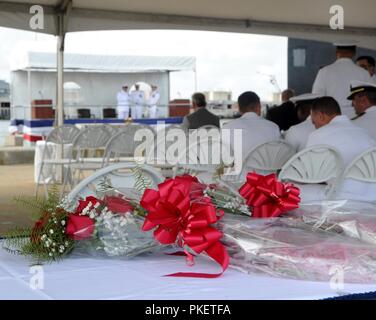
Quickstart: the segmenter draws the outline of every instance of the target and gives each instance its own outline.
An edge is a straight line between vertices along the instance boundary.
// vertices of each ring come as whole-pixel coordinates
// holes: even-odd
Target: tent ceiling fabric
[[[269,0],[204,0],[176,1],[172,4],[170,0],[105,0],[73,0],[71,9],[69,13],[66,31],[70,32],[79,31],[103,30],[140,29],[182,29],[238,32],[275,35],[325,41],[329,41],[350,39],[359,41],[359,45],[369,48],[376,48],[376,20],[373,15],[376,10],[376,0],[315,0],[285,0],[281,1]],[[29,30],[28,22],[31,16],[29,12],[30,5],[35,4],[36,0],[21,0],[11,1],[0,1],[0,25],[4,26]],[[39,31],[56,35],[56,12],[55,7],[61,4],[65,0],[37,0],[45,9],[45,29]],[[329,10],[332,5],[343,5],[345,17],[345,30],[330,30],[329,25],[330,15]]]

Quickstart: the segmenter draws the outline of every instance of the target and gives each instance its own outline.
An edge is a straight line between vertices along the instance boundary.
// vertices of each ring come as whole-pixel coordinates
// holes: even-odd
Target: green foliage
[[[151,179],[145,175],[142,169],[142,166],[138,164],[132,169],[132,170],[135,180],[134,188],[141,193],[143,193],[146,189],[151,188],[153,184]]]
[[[65,232],[65,228],[69,214],[70,213],[59,207],[59,194],[58,189],[54,187],[50,191],[47,199],[41,199],[21,196],[15,199],[19,204],[28,209],[33,211],[37,221],[33,227],[25,228],[15,228],[7,232],[3,244],[4,249],[11,253],[23,255],[32,258],[33,262],[38,263],[45,261],[52,261],[59,260],[73,249],[74,241],[67,236]]]

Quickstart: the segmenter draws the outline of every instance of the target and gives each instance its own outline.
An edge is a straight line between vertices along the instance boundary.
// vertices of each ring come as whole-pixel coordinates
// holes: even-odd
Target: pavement
[[[21,196],[34,196],[35,190],[35,185],[33,176],[34,172],[34,167],[31,163],[26,165],[0,165],[0,236],[4,234],[5,231],[16,226],[27,226],[32,225],[33,221],[31,217],[31,212],[26,208],[21,206],[14,201],[14,198]]]

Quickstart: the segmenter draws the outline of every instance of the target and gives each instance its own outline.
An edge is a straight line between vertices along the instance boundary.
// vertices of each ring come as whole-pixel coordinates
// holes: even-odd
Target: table
[[[0,299],[109,299],[152,300],[228,300],[235,299],[239,300],[262,299],[321,299],[339,296],[326,282],[313,282],[273,278],[268,276],[255,274],[250,275],[229,269],[219,278],[213,279],[181,278],[165,277],[162,276],[179,271],[209,272],[214,273],[219,271],[217,265],[206,257],[200,257],[196,260],[196,264],[193,268],[186,266],[184,258],[176,256],[168,256],[162,253],[147,254],[128,260],[117,258],[104,258],[84,256],[77,253],[72,255],[63,261],[43,266],[44,282],[43,290],[32,289],[29,284],[35,274],[31,273],[27,260],[23,257],[10,254],[0,248]],[[368,285],[345,284],[343,291],[348,294],[362,293],[376,291],[376,284]]]

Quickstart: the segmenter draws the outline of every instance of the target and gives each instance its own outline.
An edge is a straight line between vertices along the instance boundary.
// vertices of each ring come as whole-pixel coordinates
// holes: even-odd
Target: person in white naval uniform
[[[118,119],[128,119],[129,115],[129,108],[131,103],[131,99],[130,95],[128,91],[128,85],[123,85],[122,90],[117,93],[117,115]]]
[[[317,75],[313,85],[312,93],[321,95],[322,96],[330,96],[337,100],[341,107],[342,114],[346,115],[350,118],[355,116],[353,109],[347,100],[348,92],[351,81],[357,81],[370,82],[370,76],[368,72],[355,64],[352,60],[356,53],[356,46],[349,44],[337,44],[336,56],[337,60],[332,64],[322,68]]]
[[[239,96],[238,100],[239,110],[241,114],[240,118],[230,121],[223,125],[222,129],[229,129],[231,137],[230,144],[234,151],[233,144],[238,142],[234,140],[233,134],[235,128],[242,130],[242,157],[243,161],[245,158],[252,149],[261,144],[267,142],[278,141],[280,138],[280,131],[278,125],[261,117],[261,108],[260,99],[256,93],[249,91],[250,92],[245,92]]]
[[[153,85],[152,86],[152,91],[149,100],[149,118],[157,118],[158,110],[158,105],[160,98],[160,94],[157,89],[157,86]]]
[[[349,118],[341,114],[340,105],[331,97],[323,97],[315,100],[312,106],[311,113],[312,120],[316,128],[314,132],[310,134],[306,146],[309,147],[317,145],[327,145],[336,149],[341,157],[345,168],[350,164],[353,159],[368,149],[375,146],[376,142],[368,134],[365,130],[359,127],[355,126]],[[366,201],[376,201],[376,184],[356,181],[352,179],[347,179],[336,186],[334,198],[339,199]]]
[[[291,127],[286,132],[284,138],[287,143],[294,147],[297,152],[298,152],[305,148],[308,138],[308,137],[315,129],[311,119],[310,113],[312,104],[314,100],[321,96],[313,94],[307,93],[309,94],[304,94],[291,98],[291,101],[296,104],[297,112],[299,120],[303,122]]]
[[[145,100],[145,95],[144,91],[140,90],[140,87],[137,83],[135,86],[135,90],[131,92],[132,103],[133,105],[131,111],[132,120],[133,119],[138,119],[142,118],[143,108]]]
[[[376,84],[369,83],[353,82],[351,89],[351,93],[348,99],[352,101],[353,106],[357,115],[356,117],[352,119],[354,124],[366,130],[375,141],[376,139]]]
[[[376,64],[375,59],[371,56],[361,56],[357,58],[356,62],[359,67],[361,67],[367,71],[368,71],[371,77],[371,82],[375,84],[376,84]]]

